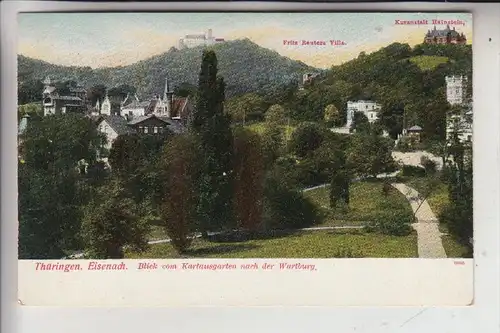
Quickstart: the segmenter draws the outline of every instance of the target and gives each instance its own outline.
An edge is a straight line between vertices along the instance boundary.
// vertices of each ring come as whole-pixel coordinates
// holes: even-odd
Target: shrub
[[[411,224],[413,220],[413,215],[408,214],[403,211],[391,211],[380,216],[373,222],[365,226],[365,231],[370,232],[378,232],[386,235],[401,236],[405,236],[409,235],[412,231]]]
[[[265,229],[291,229],[307,227],[316,224],[320,223],[322,219],[322,215],[315,205],[299,191],[292,188],[281,179],[278,174],[271,174],[266,177],[264,195],[264,210],[263,225]]]
[[[390,183],[386,181],[386,182],[383,183],[382,189],[382,193],[384,196],[388,196],[390,192],[392,187]]]
[[[435,162],[427,157],[428,156],[422,156],[421,158],[421,162],[420,162],[424,169],[427,174],[434,174],[436,171],[436,162]]]
[[[402,176],[407,176],[409,177],[414,176],[419,177],[423,177],[426,175],[426,171],[423,167],[408,165],[404,165],[402,168]]]

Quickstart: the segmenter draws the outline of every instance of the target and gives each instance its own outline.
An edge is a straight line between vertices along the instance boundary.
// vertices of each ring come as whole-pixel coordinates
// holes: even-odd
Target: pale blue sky
[[[54,63],[68,65],[81,65],[95,67],[125,65],[164,52],[176,44],[179,38],[186,34],[202,33],[211,27],[214,36],[228,39],[249,38],[261,46],[276,50],[279,53],[316,66],[325,67],[351,59],[362,51],[370,52],[395,41],[407,42],[411,44],[420,43],[426,30],[433,26],[403,26],[394,24],[396,19],[405,20],[428,19],[461,20],[465,22],[464,26],[457,25],[456,29],[465,33],[472,41],[472,14],[442,13],[401,13],[27,13],[19,15],[19,53]],[[345,41],[347,45],[341,47],[321,46],[283,46],[283,39],[328,40],[332,39]]]

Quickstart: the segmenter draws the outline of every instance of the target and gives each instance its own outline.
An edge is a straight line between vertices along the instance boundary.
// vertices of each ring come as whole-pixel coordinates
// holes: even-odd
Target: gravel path
[[[441,171],[443,164],[442,159],[438,156],[436,156],[431,153],[424,151],[407,152],[403,152],[393,151],[392,154],[393,159],[397,162],[404,164],[404,165],[421,166],[421,158],[425,156],[436,163],[436,168]]]
[[[416,216],[417,222],[411,225],[417,231],[418,241],[418,253],[420,258],[446,258],[447,256],[442,243],[441,237],[442,233],[438,230],[439,222],[426,200],[422,202],[419,197],[419,193],[414,189],[402,183],[391,184],[391,185],[405,195],[411,205],[412,209]]]

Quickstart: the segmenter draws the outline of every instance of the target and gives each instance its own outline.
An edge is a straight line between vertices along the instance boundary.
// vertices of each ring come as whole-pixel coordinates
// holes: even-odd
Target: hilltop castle
[[[424,38],[424,43],[427,44],[466,44],[467,40],[465,35],[463,33],[459,33],[454,29],[454,26],[452,30],[448,24],[445,29],[439,30],[435,25],[433,30],[428,30]]]
[[[202,45],[205,46],[213,45],[215,44],[222,43],[226,40],[223,38],[216,38],[212,36],[212,29],[208,29],[207,33],[203,34],[190,34],[186,35],[182,38],[179,39],[178,47],[181,49],[190,48]]]

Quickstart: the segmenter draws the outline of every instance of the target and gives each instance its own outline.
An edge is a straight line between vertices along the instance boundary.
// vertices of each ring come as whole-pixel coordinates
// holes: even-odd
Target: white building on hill
[[[381,109],[381,105],[373,101],[357,100],[359,101],[347,101],[347,117],[346,128],[350,128],[354,119],[354,114],[357,112],[363,113],[368,119],[369,123],[372,123],[378,120],[378,115]]]
[[[447,117],[446,136],[449,141],[452,137],[453,133],[457,133],[460,142],[472,142],[473,118],[473,108],[472,103],[467,100],[467,77],[463,76],[448,76],[445,78],[446,82],[447,102],[456,109],[450,114]]]
[[[213,37],[212,33],[212,29],[208,29],[207,33],[201,34],[190,34],[186,35],[182,38],[180,38],[179,43],[179,49],[190,48],[200,46],[208,46],[225,42],[224,38],[219,38]]]
[[[445,81],[446,79],[446,89],[447,99],[450,105],[460,105],[464,103],[466,98],[466,93],[467,77],[463,76],[446,76]]]

